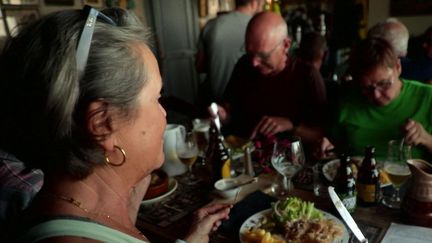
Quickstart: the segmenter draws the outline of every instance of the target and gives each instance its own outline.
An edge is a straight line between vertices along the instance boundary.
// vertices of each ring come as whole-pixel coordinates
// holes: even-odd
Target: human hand
[[[319,142],[314,152],[314,156],[318,159],[327,159],[329,156],[329,151],[334,150],[335,147],[334,146],[329,140],[327,137],[323,137]]]
[[[272,135],[281,132],[289,130],[292,130],[294,126],[290,119],[289,118],[281,117],[264,116],[256,126],[250,137],[251,139],[255,138],[256,135],[260,133],[264,135]]]
[[[209,233],[217,230],[220,225],[222,220],[229,218],[229,212],[233,205],[223,204],[216,204],[197,210],[194,215],[194,219],[191,227],[189,235],[184,240],[189,243],[201,243],[209,241]]]
[[[409,120],[403,125],[402,129],[405,134],[405,143],[409,145],[423,145],[427,147],[428,147],[430,151],[432,147],[432,137],[424,128],[421,124],[411,119],[407,119]]]

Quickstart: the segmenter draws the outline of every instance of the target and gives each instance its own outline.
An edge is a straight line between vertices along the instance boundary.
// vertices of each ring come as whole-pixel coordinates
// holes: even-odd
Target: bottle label
[[[221,171],[222,178],[230,178],[231,176],[231,161],[232,160],[228,159],[224,161],[222,166]]]
[[[366,184],[359,184],[358,182],[357,187],[358,195],[361,200],[365,202],[372,202],[370,203],[376,202],[376,185]]]
[[[345,195],[340,195],[341,200],[344,205],[350,213],[354,212],[354,211],[356,207],[356,195],[351,195],[343,194]]]

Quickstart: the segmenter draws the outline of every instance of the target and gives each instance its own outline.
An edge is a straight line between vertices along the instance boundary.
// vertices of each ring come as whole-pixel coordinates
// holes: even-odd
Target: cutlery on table
[[[340,215],[357,239],[362,243],[368,243],[368,241],[363,234],[354,220],[351,215],[343,204],[342,202],[336,193],[333,186],[329,186],[328,189],[329,194],[332,201]]]
[[[223,191],[230,190],[236,188],[241,187],[248,184],[258,181],[258,179],[259,178],[255,177],[253,178],[252,178],[243,182],[238,183],[234,183],[225,187],[223,190]]]

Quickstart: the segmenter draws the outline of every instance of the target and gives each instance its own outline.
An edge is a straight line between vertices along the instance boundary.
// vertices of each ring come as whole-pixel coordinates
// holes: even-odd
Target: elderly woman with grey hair
[[[9,40],[0,59],[0,68],[3,78],[0,84],[2,118],[0,122],[0,146],[25,162],[28,167],[41,168],[45,174],[44,186],[23,215],[14,240],[24,242],[46,241],[59,242],[71,241],[76,242],[101,241],[110,242],[147,242],[146,237],[134,226],[140,202],[148,187],[151,172],[160,167],[163,161],[162,138],[166,123],[166,113],[158,101],[162,84],[156,59],[148,47],[148,33],[134,15],[122,9],[108,9],[101,12],[86,6],[83,11],[69,10],[50,14],[23,28],[18,35]],[[192,229],[184,239],[188,242],[207,242],[209,232],[216,229],[222,220],[228,217],[230,205],[215,205],[198,210]]]

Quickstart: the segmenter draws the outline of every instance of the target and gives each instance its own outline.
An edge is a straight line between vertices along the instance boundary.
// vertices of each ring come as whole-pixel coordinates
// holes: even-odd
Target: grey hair
[[[88,106],[91,102],[102,100],[106,106],[101,112],[106,112],[110,109],[115,110],[120,119],[127,119],[133,116],[136,106],[137,97],[147,81],[147,71],[144,66],[145,62],[140,52],[137,51],[136,44],[148,45],[149,31],[144,28],[136,16],[122,9],[108,9],[103,12],[117,23],[116,27],[97,20],[85,73],[79,81],[75,57],[78,39],[87,17],[83,11],[68,10],[50,14],[23,28],[17,36],[9,39],[0,59],[0,72],[6,76],[0,83],[0,108],[5,118],[0,121],[0,145],[32,167],[47,169],[60,168],[75,178],[82,179],[89,175],[94,167],[104,163],[104,151],[97,145],[97,141],[103,140],[104,136],[96,137],[87,130],[86,120]]]
[[[382,38],[389,42],[393,48],[395,52],[398,57],[405,57],[407,53],[409,36],[409,32],[405,25],[396,18],[389,18],[384,21],[378,23],[369,29],[367,37],[377,37]]]

